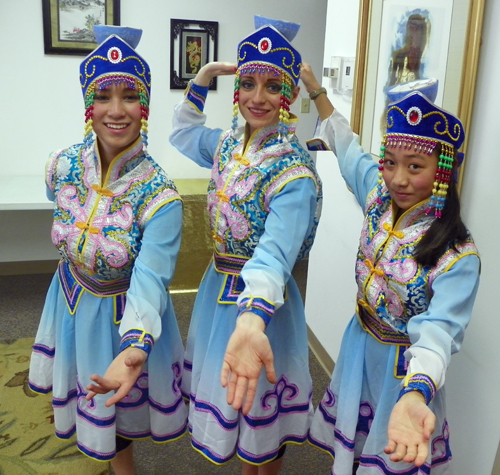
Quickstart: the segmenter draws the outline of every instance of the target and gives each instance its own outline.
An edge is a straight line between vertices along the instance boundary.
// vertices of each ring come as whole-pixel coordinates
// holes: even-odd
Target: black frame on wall
[[[190,79],[194,78],[198,70],[207,63],[213,61],[217,61],[218,37],[218,22],[177,19],[171,19],[170,80],[170,89],[185,89]],[[213,78],[208,89],[217,90],[217,78]]]

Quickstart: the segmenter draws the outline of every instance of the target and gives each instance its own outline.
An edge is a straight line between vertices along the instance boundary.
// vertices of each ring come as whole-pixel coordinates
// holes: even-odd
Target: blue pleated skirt
[[[71,315],[57,272],[49,288],[34,346],[30,364],[29,383],[32,390],[42,393],[52,392],[56,436],[66,440],[76,434],[78,448],[85,454],[100,461],[109,461],[116,455],[115,438],[116,434],[131,440],[150,437],[156,442],[166,442],[178,439],[184,434],[187,426],[187,409],[180,390],[183,361],[183,346],[170,296],[162,321],[162,333],[154,346],[139,378],[127,397],[119,403],[108,408],[104,404],[112,394],[98,395],[91,401],[85,401],[86,388],[92,374],[104,375],[109,365],[119,352],[120,336],[118,332],[119,326],[114,320],[117,302],[116,297],[102,297],[83,291],[75,311]]]
[[[437,417],[436,428],[431,440],[430,454],[426,464],[418,469],[412,464],[391,462],[384,451],[388,441],[387,434],[388,423],[392,409],[396,403],[401,387],[402,377],[397,377],[398,369],[401,365],[404,349],[396,345],[381,343],[362,328],[355,315],[347,328],[343,338],[340,354],[334,370],[331,383],[315,413],[308,440],[317,447],[329,453],[334,459],[332,475],[352,475],[354,466],[357,475],[411,475],[430,474],[434,475],[451,474],[451,454],[449,442],[449,429],[445,414],[445,397],[444,388],[440,389],[429,406]]]
[[[211,263],[201,284],[195,304],[188,337],[182,388],[184,394],[190,400],[189,421],[193,447],[214,463],[223,464],[236,455],[242,460],[255,465],[264,464],[276,458],[280,449],[285,443],[305,443],[313,413],[312,400],[312,383],[309,371],[307,333],[303,304],[298,287],[292,277],[288,282],[286,303],[277,310],[266,330],[272,348],[277,379],[276,384],[269,384],[263,370],[259,379],[256,398],[249,414],[244,416],[226,403],[227,390],[220,385],[220,374],[224,355],[228,341],[235,327],[237,312],[237,305],[219,303],[218,299],[225,284],[226,274],[217,272]]]

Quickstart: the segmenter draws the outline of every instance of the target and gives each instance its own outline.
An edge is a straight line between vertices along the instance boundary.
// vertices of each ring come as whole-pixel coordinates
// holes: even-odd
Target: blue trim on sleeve
[[[238,316],[243,313],[248,311],[253,313],[261,317],[264,321],[266,326],[269,324],[274,313],[275,309],[275,305],[274,305],[262,298],[247,297],[242,299],[239,305],[238,312]]]
[[[186,100],[194,106],[198,112],[202,113],[204,109],[205,103],[206,98],[208,93],[208,87],[203,87],[195,84],[191,82],[186,92]]]
[[[398,397],[398,401],[405,394],[412,391],[418,391],[422,393],[425,399],[427,406],[432,401],[436,394],[437,389],[435,384],[433,380],[426,374],[417,373],[407,376],[404,383],[404,388],[400,392]]]
[[[135,347],[144,350],[147,354],[148,358],[152,349],[154,342],[152,335],[143,330],[137,329],[133,329],[126,332],[123,336],[121,340],[120,348],[120,352],[129,347]]]

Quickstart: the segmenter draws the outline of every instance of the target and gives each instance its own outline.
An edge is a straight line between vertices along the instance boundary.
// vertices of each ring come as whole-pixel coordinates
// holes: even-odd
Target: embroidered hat
[[[290,105],[293,90],[298,83],[300,74],[301,60],[300,53],[290,44],[301,25],[294,23],[255,16],[255,31],[241,41],[238,47],[237,69],[236,73],[233,106],[233,131],[237,126],[240,78],[241,75],[259,73],[266,74],[270,73],[282,79],[281,101],[279,131],[282,138],[288,134],[288,128]]]
[[[84,142],[87,147],[93,142],[92,131],[92,114],[95,94],[97,90],[101,90],[113,84],[125,83],[128,87],[138,90],[141,106],[142,120],[141,134],[145,148],[147,144],[147,121],[149,114],[149,99],[151,92],[151,72],[148,64],[134,49],[130,44],[120,37],[121,30],[128,35],[135,33],[140,37],[141,30],[121,27],[115,27],[116,33],[107,36],[102,43],[84,59],[80,66],[80,83],[85,103],[85,114],[86,120]],[[99,25],[94,28],[96,37],[99,37],[98,31]]]
[[[441,146],[441,151],[431,199],[429,205],[429,211],[434,210],[435,216],[440,217],[445,203],[447,191],[453,172],[453,164],[455,153],[463,143],[465,138],[465,132],[461,121],[450,113],[438,107],[420,92],[412,92],[397,102],[389,103],[387,110],[387,132],[383,139],[381,148],[379,172],[379,198],[382,190],[382,174],[385,149],[390,148],[402,147],[408,149],[413,147],[415,151],[431,155],[438,144]]]

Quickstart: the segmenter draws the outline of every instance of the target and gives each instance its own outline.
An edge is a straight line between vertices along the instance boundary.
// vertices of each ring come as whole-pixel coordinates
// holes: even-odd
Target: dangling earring
[[[291,81],[287,74],[282,73],[282,84],[280,104],[279,123],[278,129],[280,141],[281,141],[288,136],[290,111],[291,95],[292,92]]]
[[[90,85],[87,91],[87,94],[85,98],[85,118],[84,137],[83,141],[85,149],[90,147],[94,140],[93,133],[93,113],[95,94],[95,83]]]

